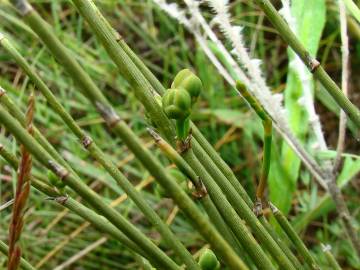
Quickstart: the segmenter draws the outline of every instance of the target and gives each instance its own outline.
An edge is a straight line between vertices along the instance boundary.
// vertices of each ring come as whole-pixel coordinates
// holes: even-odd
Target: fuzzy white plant
[[[284,116],[284,111],[282,105],[282,94],[273,95],[267,86],[265,80],[262,75],[262,72],[260,68],[261,60],[257,59],[251,59],[247,50],[244,44],[242,33],[242,27],[232,25],[230,21],[230,16],[228,8],[228,0],[206,0],[205,2],[212,8],[215,14],[214,21],[218,25],[226,38],[230,41],[233,48],[232,52],[236,59],[247,72],[249,80],[244,82],[266,110],[271,116],[275,122],[284,127],[288,125],[285,117]]]

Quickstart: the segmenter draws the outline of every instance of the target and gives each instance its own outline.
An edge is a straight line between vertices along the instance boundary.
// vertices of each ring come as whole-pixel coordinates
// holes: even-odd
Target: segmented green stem
[[[250,198],[229,167],[210,144],[207,140],[193,123],[191,123],[192,134],[193,136],[192,141],[192,145],[194,152],[198,158],[202,158],[204,155],[208,155],[211,159],[202,160],[202,164],[208,171],[211,168],[216,170],[218,174],[213,174],[215,177],[221,174],[231,183],[237,192],[250,208],[251,210],[253,207],[253,203]],[[122,38],[118,42],[123,49],[157,92],[162,95],[165,91],[165,89],[156,77],[151,72],[135,53],[131,49]],[[285,254],[289,258],[296,269],[302,269],[301,264],[293,253],[281,239],[263,216],[258,218],[267,231]]]
[[[61,205],[67,208],[74,213],[78,215],[90,223],[96,228],[100,231],[108,234],[112,237],[117,240],[124,245],[134,251],[144,256],[148,257],[145,252],[119,230],[109,222],[101,216],[97,214],[92,210],[84,206],[84,205],[68,196],[64,197],[65,196],[57,191],[57,190],[32,176],[31,185],[36,189],[49,197]],[[0,154],[10,165],[16,172],[19,162],[17,158],[2,145],[0,143]]]
[[[25,270],[36,270],[30,263],[23,258],[21,256],[20,263],[20,267]],[[4,242],[0,240],[0,252],[2,252],[6,257],[8,254],[9,248]]]
[[[156,123],[159,128],[163,127],[172,126],[170,121],[164,116],[159,117],[162,111],[154,98],[154,90],[141,73],[117,43],[121,38],[109,29],[109,24],[105,22],[103,17],[99,16],[99,12],[96,7],[91,1],[81,0],[74,0],[73,2],[83,16],[92,28],[92,29],[104,46],[110,56],[122,73],[132,85],[138,95],[138,99],[142,102],[152,119],[152,121]],[[263,228],[258,227],[258,222],[255,216],[254,217],[256,222],[251,223],[256,229],[256,231],[262,240],[267,241],[271,247],[268,252],[277,253],[273,258],[277,258],[278,262],[286,267],[285,269],[293,269],[293,268],[290,262],[284,255],[281,250]],[[168,129],[164,130],[160,130],[166,139],[170,140],[174,138],[172,129]],[[226,179],[220,182],[228,183]],[[146,84],[143,80],[147,82]]]
[[[253,2],[256,2],[264,12],[270,21],[279,33],[280,35],[290,46],[301,59],[303,62],[314,75],[322,84],[324,87],[334,99],[337,103],[355,124],[360,129],[360,112],[358,108],[345,96],[341,90],[326,72],[317,60],[312,57],[300,41],[292,31],[289,26],[275,8],[269,0],[257,0]]]
[[[200,176],[206,187],[212,200],[222,215],[227,224],[230,228],[239,241],[246,250],[247,253],[249,254],[253,261],[259,269],[275,269],[273,265],[265,253],[253,237],[244,222],[237,213],[238,212],[234,210],[235,206],[231,204],[223,193],[223,192],[216,183],[215,183],[210,175],[202,165],[200,161],[193,154],[191,149],[189,149],[181,154],[195,172]],[[247,225],[249,220],[246,220]]]
[[[115,210],[108,206],[99,195],[89,188],[86,184],[81,181],[77,175],[68,171],[58,163],[52,159],[52,158],[37,141],[30,136],[13,117],[0,106],[0,121],[24,146],[42,165],[53,171],[63,182],[71,188],[93,207],[99,213],[105,217],[118,228],[126,234],[135,242],[144,249],[147,253],[163,263],[164,267],[168,267],[168,269],[179,269],[179,267],[162,251],[134,226],[123,217]]]
[[[277,29],[281,36],[290,46],[314,75],[321,83],[342,109],[355,124],[359,130],[360,127],[360,111],[344,94],[341,90],[326,72],[317,60],[312,58],[312,57],[293,32],[288,25],[269,0],[255,0],[259,5],[273,25]],[[330,181],[327,181],[329,191],[333,199],[336,203],[338,213],[344,223],[344,227],[357,253],[358,257],[360,257],[360,242],[357,234],[351,224],[349,211],[342,197],[340,189]],[[328,174],[330,173],[325,171],[325,176],[330,179],[334,176]]]
[[[285,216],[274,205],[270,203],[270,207],[275,218],[294,245],[297,251],[299,252],[311,269],[316,270],[320,270],[319,266],[318,265],[313,257],[301,239],[295,231]]]
[[[20,54],[5,37],[1,42],[2,45],[35,84],[45,97],[50,105],[54,110],[63,120],[70,129],[78,138],[82,143],[83,147],[88,150],[92,157],[94,157],[116,181],[135,203],[151,223],[155,226],[166,242],[177,254],[183,261],[189,269],[199,269],[199,267],[191,255],[182,244],[177,237],[173,234],[169,228],[162,220],[143,197],[120,171],[117,167],[101,150],[97,145],[77,124],[70,114],[68,114],[63,106],[58,102],[56,98],[48,87]]]
[[[180,170],[188,177],[194,186],[195,190],[193,196],[199,199],[208,215],[209,218],[228,243],[239,252],[239,251],[243,249],[239,245],[234,236],[225,222],[219,212],[210,198],[204,185],[201,179],[182,157],[178,153],[171,145],[161,138],[161,136],[154,131],[150,129],[148,129],[149,132],[154,139],[156,143],[159,148],[178,168]]]
[[[204,155],[208,155],[211,159],[202,160],[202,165],[208,170],[214,167],[217,172],[215,176],[222,174],[231,184],[236,191],[246,203],[251,210],[253,207],[253,203],[248,195],[230,168],[219,155],[203,135],[193,123],[191,123],[191,128],[193,137],[192,140],[192,147],[196,156],[201,159]],[[162,95],[165,91],[165,89],[159,81],[123,40],[119,40],[119,44],[132,60],[157,92]],[[296,268],[297,269],[303,269],[299,261],[289,248],[281,239],[267,221],[265,217],[261,216],[259,219],[261,223],[266,229],[267,231]]]
[[[169,175],[165,171],[161,165],[155,160],[153,156],[148,150],[141,146],[141,143],[133,132],[119,118],[100,91],[66,49],[54,35],[49,28],[34,10],[29,10],[25,15],[24,19],[39,36],[59,61],[61,62],[85,95],[93,102],[97,109],[101,112],[103,117],[115,133],[119,135],[150,172],[169,192],[178,204],[195,224],[199,231],[215,248],[218,253],[231,268],[238,269],[248,269],[236,255],[231,248],[208,222],[206,218],[200,213],[196,206],[187,196]],[[98,20],[92,20],[90,16],[90,22],[98,23]],[[98,100],[96,96],[102,96]],[[172,127],[171,123],[168,127]]]
[[[211,174],[216,177],[221,176],[226,178],[236,191],[246,203],[251,210],[254,206],[252,201],[230,168],[219,155],[216,151],[203,135],[193,123],[191,123],[191,128],[193,137],[192,140],[192,149],[197,157],[202,160],[202,164],[206,169],[216,173]],[[134,62],[139,69],[157,92],[160,94],[164,93],[165,89],[157,79],[122,39],[119,43],[124,50]],[[302,269],[302,266],[296,257],[289,248],[282,240],[268,222],[265,217],[261,216],[259,219],[261,223],[266,229],[276,243],[281,249],[295,267],[297,269]],[[210,158],[202,158],[207,155]]]

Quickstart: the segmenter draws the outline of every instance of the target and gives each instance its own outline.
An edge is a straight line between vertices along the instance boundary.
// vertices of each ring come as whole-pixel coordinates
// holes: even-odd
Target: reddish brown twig
[[[21,250],[20,246],[18,242],[21,234],[24,222],[23,218],[27,200],[29,196],[30,188],[30,176],[32,164],[32,160],[31,155],[27,151],[23,145],[21,147],[21,159],[19,167],[18,176],[18,180],[16,186],[16,190],[14,203],[12,213],[12,217],[9,230],[9,242],[8,265],[8,270],[16,270],[19,266],[21,255]],[[32,124],[34,111],[35,99],[32,93],[29,98],[28,104],[28,108],[26,114],[26,127],[29,133],[33,134]]]

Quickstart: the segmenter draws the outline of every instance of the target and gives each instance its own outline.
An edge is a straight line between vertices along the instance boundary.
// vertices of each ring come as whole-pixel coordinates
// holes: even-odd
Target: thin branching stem
[[[15,48],[12,45],[5,37],[1,42],[2,45],[29,77],[46,98],[50,105],[54,110],[63,120],[70,129],[77,137],[87,151],[89,151],[90,155],[96,159],[124,190],[135,203],[148,219],[157,229],[163,237],[167,244],[174,250],[187,266],[190,269],[199,269],[199,267],[191,255],[181,243],[178,238],[174,235],[166,224],[162,220],[143,197],[121,172],[113,162],[109,161],[110,160],[97,145],[95,141],[81,129],[72,117],[58,101],[51,91],[47,86]]]
[[[217,231],[210,225],[205,217],[201,214],[196,206],[167,173],[161,165],[147,149],[142,146],[140,141],[137,137],[119,117],[109,104],[109,103],[89,77],[68,51],[55,36],[48,26],[32,8],[24,14],[24,19],[39,36],[58,60],[73,78],[75,82],[82,90],[85,96],[90,99],[101,114],[111,129],[118,135],[119,135],[132,151],[150,172],[169,192],[169,194],[191,219],[205,239],[209,241],[217,252],[230,267],[236,269],[248,269],[245,265]],[[93,20],[93,17],[83,16],[89,21],[97,26],[99,26],[99,20]],[[98,29],[101,32],[109,26],[101,24],[104,28]],[[165,131],[173,128],[170,122]],[[157,110],[157,114],[163,114],[162,110]],[[131,83],[138,79],[131,77],[135,80],[130,79]],[[128,68],[125,64],[122,68]],[[109,37],[114,37],[111,33]],[[99,13],[95,12],[92,16]],[[115,41],[113,45],[117,46]],[[86,2],[82,4],[90,4]],[[101,19],[100,23],[104,23]],[[151,89],[151,85],[150,87],[145,89]]]

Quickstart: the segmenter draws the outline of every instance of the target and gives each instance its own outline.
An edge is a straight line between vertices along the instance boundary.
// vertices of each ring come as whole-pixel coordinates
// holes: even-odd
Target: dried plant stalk
[[[18,268],[20,263],[21,255],[21,248],[19,244],[19,241],[23,226],[24,222],[24,214],[27,200],[29,196],[30,190],[30,179],[32,164],[32,159],[30,154],[22,144],[21,149],[21,160],[18,173],[18,180],[16,186],[15,200],[12,212],[12,217],[9,230],[9,241],[8,264],[8,270],[14,270]],[[35,104],[35,99],[32,93],[29,98],[28,104],[28,108],[26,114],[26,123],[25,123],[27,131],[32,135],[33,133],[32,123],[33,119]]]

